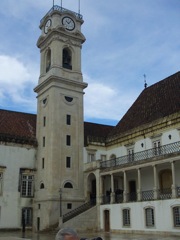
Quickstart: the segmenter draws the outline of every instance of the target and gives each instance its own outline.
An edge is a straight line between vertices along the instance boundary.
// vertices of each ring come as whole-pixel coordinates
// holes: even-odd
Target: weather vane
[[[144,88],[147,88],[146,75],[144,73],[143,77],[144,75]]]

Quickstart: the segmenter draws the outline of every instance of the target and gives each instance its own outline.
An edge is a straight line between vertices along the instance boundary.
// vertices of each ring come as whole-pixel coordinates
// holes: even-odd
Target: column
[[[99,196],[97,197],[98,199],[97,200],[98,202],[96,203],[101,204],[103,203],[103,176],[100,176],[99,183]]]
[[[114,178],[112,173],[111,176],[111,204],[115,202],[115,198],[114,187]]]
[[[153,166],[154,180],[154,190],[153,188],[154,192],[154,199],[158,199],[158,195],[157,182],[157,166],[155,165]]]
[[[172,192],[172,198],[176,198],[176,188],[175,173],[175,163],[173,162],[171,162],[172,176],[172,188],[171,186]]]
[[[123,202],[127,202],[127,178],[126,171],[124,171],[124,187],[123,198]]]
[[[141,170],[139,167],[137,171],[138,171],[138,183],[137,196],[137,200],[140,201],[141,201],[141,190],[142,192],[141,187]]]

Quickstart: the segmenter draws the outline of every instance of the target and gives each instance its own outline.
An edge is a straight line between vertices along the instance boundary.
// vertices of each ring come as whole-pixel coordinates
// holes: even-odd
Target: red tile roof
[[[100,142],[104,143],[109,133],[113,130],[114,126],[99,124],[87,122],[84,122],[84,142],[85,146],[87,145],[89,141],[92,142],[90,141],[96,142]]]
[[[170,115],[175,113],[180,112],[180,72],[178,72],[173,75],[165,79],[160,81],[153,85],[144,89],[137,99],[129,109],[127,112],[112,131],[109,135],[118,135],[122,133],[130,130],[145,124],[152,122],[156,120]]]
[[[36,116],[37,115],[18,112],[11,111],[5,110],[0,110],[0,141],[10,142],[23,143],[33,145],[37,145],[36,136]]]

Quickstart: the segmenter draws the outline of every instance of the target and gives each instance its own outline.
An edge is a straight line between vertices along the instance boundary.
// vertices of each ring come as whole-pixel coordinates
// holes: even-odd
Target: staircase
[[[62,222],[64,223],[80,214],[86,211],[94,206],[95,206],[95,202],[90,201],[92,202],[87,202],[75,209],[63,215],[63,217]]]
[[[62,224],[58,226],[60,227],[58,228],[71,227],[75,229],[80,232],[85,232],[94,231],[92,232],[98,231],[98,220],[97,222],[98,216],[97,214],[98,208],[96,204],[91,202],[88,202],[71,211],[66,214],[64,214],[62,220]]]

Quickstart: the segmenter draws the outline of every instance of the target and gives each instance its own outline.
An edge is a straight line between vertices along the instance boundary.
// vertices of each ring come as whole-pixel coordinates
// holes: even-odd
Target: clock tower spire
[[[40,23],[41,34],[36,44],[40,50],[41,56],[40,73],[38,85],[34,90],[37,94],[37,138],[38,142],[36,187],[34,208],[36,208],[34,220],[34,227],[38,230],[43,230],[57,223],[62,215],[82,204],[84,200],[83,171],[83,157],[84,135],[83,102],[84,89],[88,85],[83,80],[81,69],[81,53],[82,45],[85,41],[85,38],[81,31],[81,26],[83,23],[82,15],[55,5],[50,10],[43,18]]]

